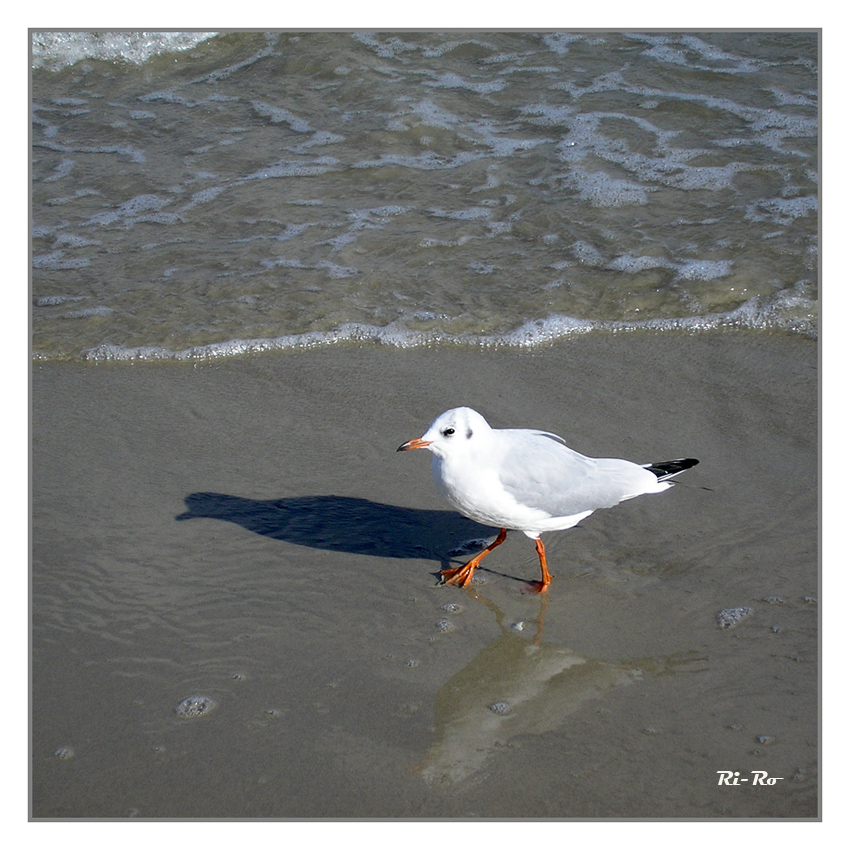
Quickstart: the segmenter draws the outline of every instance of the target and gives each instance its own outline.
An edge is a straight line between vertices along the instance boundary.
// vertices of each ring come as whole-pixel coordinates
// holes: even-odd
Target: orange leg
[[[495,548],[503,543],[506,538],[507,530],[502,528],[493,543],[461,567],[444,570],[440,573],[444,583],[465,587],[470,583],[474,572],[484,557]]]
[[[551,582],[551,576],[548,571],[544,545],[538,537],[535,542],[541,568],[541,582],[533,582],[533,590],[538,593],[542,593],[546,592],[548,587]]]

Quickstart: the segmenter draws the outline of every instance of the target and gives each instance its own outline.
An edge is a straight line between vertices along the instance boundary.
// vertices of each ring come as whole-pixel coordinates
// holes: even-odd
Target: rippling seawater
[[[575,332],[737,326],[817,334],[818,33],[320,33],[37,33],[33,34],[32,315],[34,357],[43,359],[201,357],[365,339],[401,346],[424,344],[532,345]]]

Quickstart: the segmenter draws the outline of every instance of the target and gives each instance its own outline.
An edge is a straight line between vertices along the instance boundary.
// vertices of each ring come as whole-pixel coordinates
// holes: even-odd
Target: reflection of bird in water
[[[546,607],[542,604],[535,637],[531,642],[513,628],[504,626],[502,611],[476,593],[476,598],[495,612],[501,631],[501,635],[440,689],[435,700],[436,741],[429,750],[420,769],[421,775],[429,782],[456,783],[466,780],[483,767],[497,747],[507,744],[515,735],[540,734],[557,728],[588,701],[601,698],[609,691],[640,679],[643,671],[657,670],[657,663],[642,665],[638,662],[609,663],[586,658],[564,647],[542,642],[542,622]]]

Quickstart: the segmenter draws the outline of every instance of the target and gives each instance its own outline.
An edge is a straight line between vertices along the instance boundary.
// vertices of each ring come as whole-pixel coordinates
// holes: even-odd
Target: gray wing
[[[520,504],[543,510],[552,516],[570,516],[587,511],[610,507],[624,500],[657,488],[657,477],[647,470],[626,460],[588,458],[567,447],[558,436],[542,432],[505,430],[499,432],[502,452],[499,474],[501,484]]]

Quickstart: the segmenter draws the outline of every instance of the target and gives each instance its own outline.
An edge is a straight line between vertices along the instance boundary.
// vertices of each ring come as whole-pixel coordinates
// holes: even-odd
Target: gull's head
[[[436,456],[441,458],[453,453],[462,452],[472,445],[474,440],[491,430],[489,425],[482,415],[470,408],[461,407],[449,410],[437,417],[422,437],[411,440],[401,445],[396,451],[404,451],[421,448],[426,448]]]

